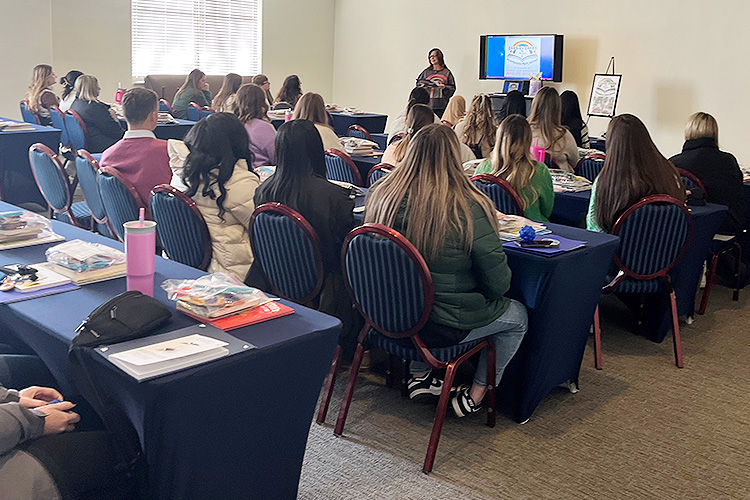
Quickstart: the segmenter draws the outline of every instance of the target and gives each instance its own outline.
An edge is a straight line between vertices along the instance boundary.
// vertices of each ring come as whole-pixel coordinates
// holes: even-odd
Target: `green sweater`
[[[545,164],[537,161],[536,170],[531,180],[531,185],[538,195],[538,199],[524,210],[524,216],[529,219],[540,222],[548,222],[548,218],[552,212],[554,204],[554,193],[551,175]],[[492,170],[491,160],[487,159],[477,167],[475,175],[482,174],[489,174]],[[533,195],[531,188],[527,188],[517,193],[523,200],[532,199]]]
[[[181,119],[187,119],[187,109],[191,101],[202,107],[211,106],[212,96],[210,91],[203,90],[197,91],[193,88],[189,88],[184,91],[176,95],[172,104],[175,113],[175,117]]]
[[[587,230],[591,231],[600,232],[604,232],[604,230],[598,225],[595,212],[595,204],[596,182],[596,178],[592,185],[591,193],[587,215],[586,220],[587,226]]]
[[[502,315],[509,305],[509,299],[504,296],[510,287],[511,273],[500,239],[493,229],[487,216],[479,204],[474,203],[471,208],[474,225],[473,245],[471,251],[466,250],[455,235],[446,237],[442,251],[438,257],[427,261],[432,276],[435,289],[435,301],[431,318],[433,322],[462,330],[469,330],[487,325]],[[394,229],[404,233],[403,210],[397,219]]]

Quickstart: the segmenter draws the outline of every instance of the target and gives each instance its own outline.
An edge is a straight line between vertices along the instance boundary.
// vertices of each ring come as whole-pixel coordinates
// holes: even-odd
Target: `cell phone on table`
[[[537,239],[533,240],[516,240],[517,245],[522,248],[555,248],[559,247],[559,241],[552,239]]]

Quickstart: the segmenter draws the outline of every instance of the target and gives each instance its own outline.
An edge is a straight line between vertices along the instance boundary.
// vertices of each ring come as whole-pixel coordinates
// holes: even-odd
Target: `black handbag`
[[[157,300],[138,291],[127,291],[118,295],[95,309],[90,314],[76,330],[77,334],[73,341],[73,345],[77,347],[84,347],[115,343],[146,336],[160,327],[171,319],[171,311]]]

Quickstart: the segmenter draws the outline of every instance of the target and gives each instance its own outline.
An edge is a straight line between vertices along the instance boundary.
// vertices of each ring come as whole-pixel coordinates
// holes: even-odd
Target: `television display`
[[[542,74],[542,80],[561,82],[562,78],[563,35],[552,35],[481,35],[480,40],[480,79],[496,79],[529,80],[531,75]]]

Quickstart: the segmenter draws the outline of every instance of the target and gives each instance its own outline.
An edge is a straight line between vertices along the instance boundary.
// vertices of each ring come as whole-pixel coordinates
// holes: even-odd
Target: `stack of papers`
[[[5,249],[17,248],[64,240],[64,237],[58,235],[52,231],[49,220],[39,215],[23,210],[4,212],[0,213],[0,250]]]
[[[527,225],[531,226],[535,231],[537,235],[549,234],[551,231],[542,224],[537,222],[532,221],[522,216],[505,214],[497,211],[498,217],[499,230],[499,235],[502,240],[511,241],[519,238],[521,228]]]
[[[374,149],[379,146],[377,143],[364,139],[353,137],[344,137],[340,138],[345,150],[349,155],[370,156],[374,154]]]
[[[550,169],[550,173],[552,177],[554,192],[577,192],[591,190],[592,186],[592,182],[583,177],[557,169]]]
[[[158,115],[158,122],[159,124],[163,124],[178,123],[178,122],[170,113],[166,112],[159,112]]]
[[[34,130],[34,128],[31,124],[23,122],[9,121],[0,121],[0,131],[15,131],[30,130]]]
[[[45,252],[48,260],[46,267],[69,278],[78,285],[83,285],[122,277],[126,275],[125,254],[118,250],[104,245],[78,240],[73,240],[50,248]]]

